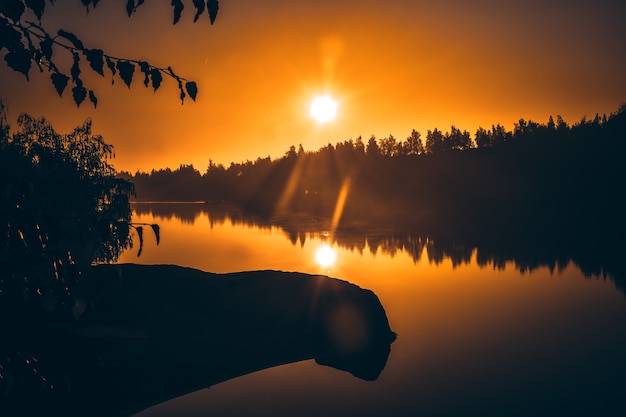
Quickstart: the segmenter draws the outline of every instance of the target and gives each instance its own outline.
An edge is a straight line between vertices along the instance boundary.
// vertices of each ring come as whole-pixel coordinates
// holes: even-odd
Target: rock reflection
[[[89,306],[78,322],[48,329],[37,335],[37,340],[22,341],[40,361],[36,364],[29,363],[28,357],[13,358],[8,367],[0,368],[0,408],[3,416],[33,415],[39,412],[50,415],[79,416],[111,416],[130,415],[157,403],[262,369],[308,359],[348,372],[361,379],[376,380],[385,366],[395,334],[390,328],[385,311],[374,293],[344,281],[321,276],[273,271],[244,272],[220,275],[174,266],[144,266],[127,264],[98,266],[86,271],[78,291],[81,297],[89,301]],[[45,375],[46,387],[42,386],[42,378],[34,374]]]

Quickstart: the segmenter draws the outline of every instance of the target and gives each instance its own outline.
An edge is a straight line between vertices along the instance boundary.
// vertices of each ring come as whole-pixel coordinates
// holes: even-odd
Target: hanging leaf
[[[197,86],[195,82],[191,81],[186,83],[185,87],[188,94],[193,101],[196,101],[197,91]]]
[[[21,38],[21,33],[9,25],[9,23],[4,20],[0,20],[0,49],[5,47],[9,50],[13,50],[17,47],[22,47]]]
[[[57,32],[59,36],[64,38],[68,40],[73,44],[76,49],[83,50],[84,46],[82,42],[72,33],[61,29]]]
[[[102,76],[104,76],[103,67],[104,69],[104,52],[100,49],[85,49],[83,52],[92,69],[93,70]]]
[[[199,16],[203,13],[206,6],[205,1],[206,0],[193,0],[193,3],[196,9],[196,13],[194,17],[194,23],[198,20]]]
[[[144,3],[144,0],[138,0],[137,3],[136,7],[134,8],[136,9]]]
[[[139,247],[137,256],[139,257],[141,255],[143,246],[143,227],[141,226],[137,226],[136,229],[138,235],[139,241]]]
[[[180,19],[183,8],[184,10],[184,5],[181,0],[171,0],[171,4],[174,8],[174,17],[173,24],[176,24]]]
[[[152,86],[153,86],[155,93],[158,88],[159,88],[162,81],[162,76],[161,71],[155,68],[153,68],[150,73],[151,75]]]
[[[71,68],[70,73],[72,80],[76,83],[80,80],[79,76],[81,72],[79,64],[80,62],[80,58],[78,54],[77,53],[73,53],[73,64]]]
[[[97,106],[98,99],[95,95],[95,93],[91,90],[89,90],[88,95],[89,99],[92,103],[95,109]]]
[[[81,0],[82,4],[86,7],[88,12],[89,12],[89,6],[92,5],[94,9],[95,8],[99,2],[99,0]],[[52,4],[53,0],[51,2]]]
[[[134,0],[127,0],[126,6],[126,10],[129,17],[131,16],[135,8],[135,4]]]
[[[25,0],[26,7],[27,7],[33,11],[37,17],[40,22],[45,9],[45,0]]]
[[[119,60],[117,63],[116,67],[119,72],[120,76],[129,89],[132,82],[133,75],[135,67],[133,64],[128,61]]]
[[[53,42],[52,40],[47,34],[44,40],[40,42],[40,49],[44,57],[49,61],[53,54],[53,52],[52,48]]]
[[[144,75],[144,80],[143,82],[145,87],[147,87],[150,81],[150,66],[147,62],[143,61],[140,61],[138,65],[139,65],[140,70]]]
[[[51,73],[51,79],[54,86],[56,90],[60,97],[62,97],[63,92],[67,85],[69,80],[69,77],[64,74],[56,72]]]
[[[24,5],[21,0],[2,0],[0,3],[0,13],[15,22],[18,22],[25,10]]]
[[[19,72],[25,75],[26,79],[29,80],[29,72],[31,65],[31,57],[30,53],[26,49],[22,47],[11,51],[6,54],[4,58],[8,66],[15,71]]]
[[[159,245],[160,241],[160,228],[158,224],[152,224],[150,225],[155,235],[156,240],[156,244]]]
[[[114,84],[115,78],[114,78],[117,72],[116,69],[115,63],[107,56],[105,60],[107,65],[112,74],[112,84]]]
[[[141,6],[144,2],[144,0],[137,0],[133,7],[129,9],[130,5],[134,2],[131,0],[127,0],[127,11],[130,18],[131,14],[136,12],[139,6]],[[97,1],[99,0],[95,0]]]
[[[208,11],[210,19],[211,24],[213,24],[217,16],[218,11],[219,7],[219,3],[218,0],[208,0]]]
[[[78,83],[72,88],[72,92],[73,98],[78,107],[81,107],[80,106],[85,99],[87,95],[87,91],[82,84],[83,83]]]
[[[178,85],[180,92],[181,105],[182,104],[184,104],[184,99],[186,96],[186,95],[183,88],[182,82],[179,78],[178,80]],[[172,72],[171,67],[170,68],[170,72]]]

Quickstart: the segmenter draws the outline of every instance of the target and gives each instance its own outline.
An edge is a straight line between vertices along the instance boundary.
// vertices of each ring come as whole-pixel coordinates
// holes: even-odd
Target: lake
[[[394,232],[355,227],[339,236],[327,222],[305,219],[273,222],[249,218],[232,209],[205,204],[134,204],[133,223],[160,224],[160,245],[147,226],[141,256],[137,257],[138,242],[120,258],[119,263],[174,264],[219,273],[267,269],[321,274],[341,279],[374,292],[384,307],[392,330],[397,333],[385,367],[376,381],[364,381],[348,373],[307,360],[262,370],[173,399],[138,413],[136,417],[179,416],[321,416],[574,415],[607,415],[624,412],[623,393],[626,386],[626,296],[611,277],[584,274],[578,266],[566,260],[546,265],[520,266],[511,260],[485,260],[477,249],[464,248],[459,256],[449,256],[437,249],[437,242]]]

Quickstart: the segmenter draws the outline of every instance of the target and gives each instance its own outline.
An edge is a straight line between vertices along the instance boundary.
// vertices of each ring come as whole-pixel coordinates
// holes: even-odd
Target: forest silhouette
[[[181,165],[177,170],[165,169],[134,173],[122,172],[119,176],[134,183],[138,201],[198,201],[231,203],[256,214],[268,216],[303,213],[332,217],[343,186],[347,190],[343,213],[345,221],[362,220],[391,224],[399,219],[402,226],[413,226],[425,232],[451,230],[456,235],[472,232],[479,225],[481,235],[498,232],[503,225],[518,232],[553,231],[560,234],[583,229],[611,233],[621,216],[623,205],[620,194],[624,173],[621,168],[626,126],[626,106],[622,106],[615,114],[578,122],[570,127],[560,117],[545,124],[520,119],[511,133],[498,125],[487,131],[479,127],[473,140],[465,133],[452,126],[451,132],[428,131],[424,147],[419,132],[414,131],[404,142],[391,137],[376,139],[373,135],[365,145],[361,138],[328,145],[313,153],[291,147],[282,158],[272,160],[268,157],[241,163],[232,162],[228,168],[210,161],[203,175],[191,165]]]
[[[210,161],[203,175],[191,165],[181,165],[178,169],[153,170],[149,173],[120,173],[120,177],[134,183],[138,201],[197,201],[232,204],[265,224],[282,224],[292,237],[302,233],[287,217],[309,216],[330,223],[335,216],[334,228],[340,244],[353,245],[341,240],[341,231],[362,231],[361,247],[368,232],[377,229],[387,231],[386,236],[397,236],[394,244],[385,243],[392,249],[421,247],[427,241],[435,258],[445,254],[462,262],[478,247],[480,258],[498,265],[513,259],[522,270],[545,264],[553,268],[572,260],[587,274],[611,275],[623,291],[625,274],[620,258],[625,225],[626,204],[622,197],[626,174],[623,168],[626,126],[626,105],[622,105],[615,113],[584,119],[570,126],[559,116],[543,124],[521,118],[510,132],[498,124],[487,130],[479,127],[474,136],[453,126],[447,133],[437,129],[427,132],[425,139],[415,130],[402,142],[391,136],[378,139],[373,136],[366,143],[360,138],[328,145],[313,153],[292,145],[283,157],[273,160],[269,157],[223,166]],[[368,236],[368,244],[376,246],[373,236]]]

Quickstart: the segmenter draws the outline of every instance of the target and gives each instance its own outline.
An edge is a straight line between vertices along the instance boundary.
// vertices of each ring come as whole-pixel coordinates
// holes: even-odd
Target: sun
[[[319,96],[314,98],[311,104],[310,109],[310,114],[317,122],[321,124],[329,122],[335,119],[337,113],[338,107],[337,102],[329,96],[325,95],[323,96]]]

